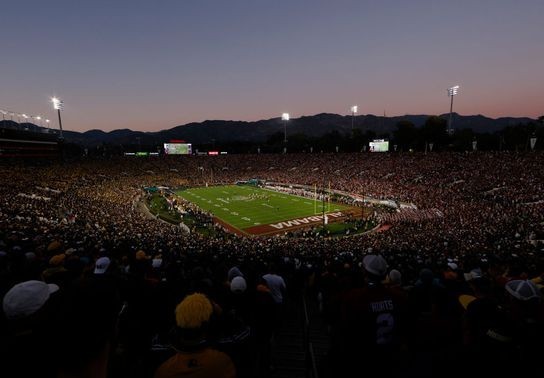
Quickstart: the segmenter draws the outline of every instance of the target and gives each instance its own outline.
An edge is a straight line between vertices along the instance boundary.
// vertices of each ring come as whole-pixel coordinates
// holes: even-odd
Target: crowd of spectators
[[[327,154],[239,155],[109,159],[38,167],[0,166],[0,296],[3,300],[0,349],[2,376],[100,376],[169,377],[186,368],[188,376],[265,376],[273,366],[273,336],[282,318],[282,301],[290,296],[294,301],[302,289],[318,300],[331,338],[330,366],[341,366],[344,377],[356,370],[362,359],[378,361],[389,368],[401,366],[387,361],[401,361],[414,351],[426,353],[443,368],[463,359],[504,370],[507,363],[520,371],[535,365],[536,336],[542,335],[541,283],[544,271],[544,173],[541,153],[472,153],[390,154]],[[161,185],[171,187],[226,184],[256,178],[289,184],[320,185],[366,197],[413,204],[425,214],[438,211],[440,216],[413,217],[373,233],[338,239],[278,236],[249,239],[218,230],[213,237],[183,232],[181,228],[148,216],[139,205],[144,187]]]

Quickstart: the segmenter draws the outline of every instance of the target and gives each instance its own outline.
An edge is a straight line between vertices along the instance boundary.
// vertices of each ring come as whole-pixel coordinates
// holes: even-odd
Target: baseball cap
[[[232,292],[245,292],[247,288],[247,286],[246,282],[244,278],[240,276],[234,277],[230,284],[230,288]]]
[[[210,318],[213,312],[213,306],[206,296],[200,293],[196,293],[186,296],[177,306],[175,312],[177,325],[181,328],[190,329],[196,329],[201,327],[203,323],[207,322]]]
[[[14,285],[6,294],[3,299],[3,309],[5,314],[8,319],[18,319],[27,317],[38,311],[47,301],[52,293],[56,292],[60,288],[54,284],[48,284],[42,281],[30,280]]]
[[[385,275],[387,271],[387,263],[384,258],[380,255],[368,255],[363,258],[363,266],[366,271],[372,274],[380,277]]]
[[[541,295],[536,285],[532,282],[528,280],[513,280],[506,283],[505,288],[507,292],[515,298],[521,301],[528,301],[536,298],[540,299]]]
[[[111,260],[107,257],[102,257],[98,259],[97,260],[95,264],[94,274],[104,274],[107,270],[111,262]]]

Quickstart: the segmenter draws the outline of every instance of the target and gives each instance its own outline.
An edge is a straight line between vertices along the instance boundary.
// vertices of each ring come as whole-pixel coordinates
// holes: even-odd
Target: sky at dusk
[[[166,129],[182,124],[210,119],[245,120],[250,121],[281,116],[281,112],[290,112],[292,117],[326,112],[348,114],[351,105],[358,104],[360,114],[438,114],[449,112],[448,86],[460,84],[460,93],[455,99],[454,110],[464,115],[481,114],[493,117],[508,116],[541,116],[544,111],[544,0],[538,0],[374,0],[313,0],[145,0],[42,1],[13,0],[1,3],[0,108],[28,114],[40,114],[57,122],[48,98],[53,95],[61,96],[65,103],[63,122],[65,129],[81,131],[97,128],[108,130],[123,128],[150,131]]]

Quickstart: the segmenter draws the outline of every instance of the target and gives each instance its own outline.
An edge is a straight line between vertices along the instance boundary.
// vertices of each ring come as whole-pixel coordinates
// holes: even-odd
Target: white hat
[[[101,257],[96,261],[95,266],[94,274],[104,274],[107,270],[111,262],[109,258],[107,257]]]
[[[450,262],[446,265],[452,270],[456,270],[458,269],[458,265],[457,264],[453,262]]]
[[[48,284],[42,281],[30,280],[15,285],[7,292],[3,299],[3,309],[6,316],[9,319],[25,318],[37,312],[47,301],[52,293],[56,292],[60,288],[54,284]]]
[[[522,301],[528,301],[537,298],[541,297],[538,287],[532,282],[528,280],[513,280],[506,283],[505,287],[506,291],[510,294],[515,298]]]
[[[247,286],[246,282],[244,278],[240,276],[236,276],[238,277],[233,278],[230,285],[230,288],[232,292],[245,292],[247,288]]]
[[[471,281],[482,278],[483,276],[481,269],[477,268],[472,270],[468,273],[464,273],[464,277],[466,281]]]
[[[370,273],[374,275],[379,277],[384,276],[387,272],[387,263],[384,258],[380,255],[368,255],[363,258],[363,265],[365,270]]]
[[[152,260],[152,267],[155,268],[160,268],[162,264],[162,261],[164,261],[160,258],[155,258],[153,259]]]

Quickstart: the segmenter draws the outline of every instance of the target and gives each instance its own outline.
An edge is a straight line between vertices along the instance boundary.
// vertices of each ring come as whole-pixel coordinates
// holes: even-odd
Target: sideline
[[[191,233],[190,229],[185,223],[181,222],[178,224],[173,223],[166,221],[158,216],[153,215],[147,206],[145,202],[145,196],[141,196],[139,200],[137,201],[136,206],[136,207],[146,218],[162,222],[168,225],[173,226],[177,226],[183,231],[189,234]]]

